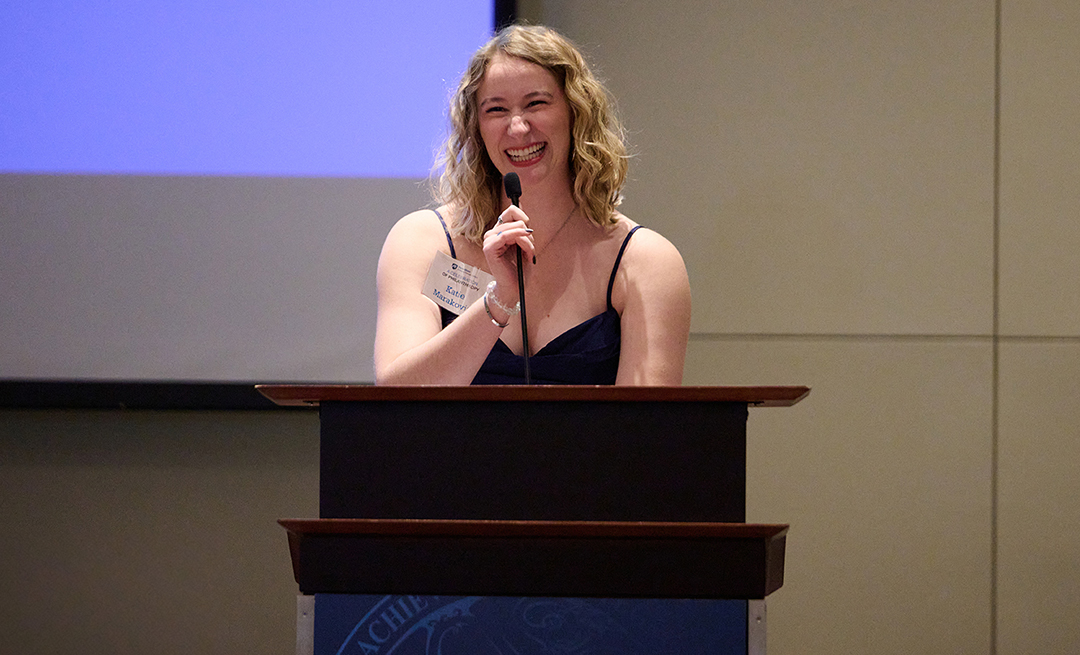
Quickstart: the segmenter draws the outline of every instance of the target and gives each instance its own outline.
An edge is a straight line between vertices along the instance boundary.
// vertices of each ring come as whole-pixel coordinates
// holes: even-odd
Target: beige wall
[[[286,536],[277,518],[318,516],[318,421],[316,412],[7,411],[0,412],[0,652],[27,654],[175,655],[295,652],[296,603]]]
[[[808,400],[790,410],[753,410],[750,421],[748,519],[791,523],[786,585],[770,599],[770,653],[1080,653],[1080,410],[1080,43],[1080,3],[1001,1],[977,0],[896,2],[815,0],[688,2],[546,0],[525,4],[533,20],[559,27],[588,50],[619,101],[637,151],[624,209],[628,215],[665,233],[680,247],[690,268],[695,305],[687,384],[806,384],[814,388]]]
[[[994,1],[779,0],[684,2],[531,0],[522,3],[526,17],[561,28],[587,49],[618,97],[637,152],[624,210],[677,242],[690,266],[695,302],[687,384],[808,384],[814,393],[796,408],[751,411],[748,518],[791,523],[786,585],[769,600],[770,654],[897,653],[1080,653],[1080,508],[1080,279],[1080,3],[1002,0],[999,26]],[[0,412],[0,625],[6,653],[288,653],[292,651],[295,591],[278,517],[317,515],[317,418],[312,412]]]

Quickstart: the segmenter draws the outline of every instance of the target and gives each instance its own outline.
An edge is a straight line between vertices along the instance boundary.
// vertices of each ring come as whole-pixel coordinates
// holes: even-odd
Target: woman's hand
[[[490,271],[496,281],[499,301],[505,305],[512,305],[518,302],[517,267],[517,245],[521,250],[525,276],[527,280],[535,254],[535,246],[532,236],[532,230],[528,226],[529,217],[518,207],[511,205],[500,215],[492,229],[485,233],[483,243],[483,251]]]

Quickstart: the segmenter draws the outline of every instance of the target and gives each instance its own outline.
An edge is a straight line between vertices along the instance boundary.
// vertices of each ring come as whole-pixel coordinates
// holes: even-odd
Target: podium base
[[[557,652],[618,653],[628,655],[667,653],[683,655],[765,655],[765,600],[542,598],[538,597],[318,594],[298,596],[297,655],[537,655]]]

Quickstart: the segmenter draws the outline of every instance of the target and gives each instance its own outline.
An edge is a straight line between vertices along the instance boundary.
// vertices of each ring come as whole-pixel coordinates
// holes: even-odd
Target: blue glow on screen
[[[0,173],[51,173],[393,177],[427,177],[435,151],[445,133],[447,99],[471,53],[490,36],[494,17],[492,0],[331,0],[309,3],[280,0],[117,0],[113,1],[7,0],[0,5]]]

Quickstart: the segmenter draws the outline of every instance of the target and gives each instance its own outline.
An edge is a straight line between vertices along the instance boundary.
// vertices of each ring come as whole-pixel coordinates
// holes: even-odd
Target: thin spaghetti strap
[[[628,244],[630,239],[637,230],[643,226],[637,224],[627,234],[622,244],[612,270],[607,291],[607,305],[608,309],[612,309],[612,293],[618,269],[625,250]]]
[[[431,210],[436,214],[443,228],[449,246],[451,258],[456,259],[456,254],[453,242],[445,221],[437,209]]]

